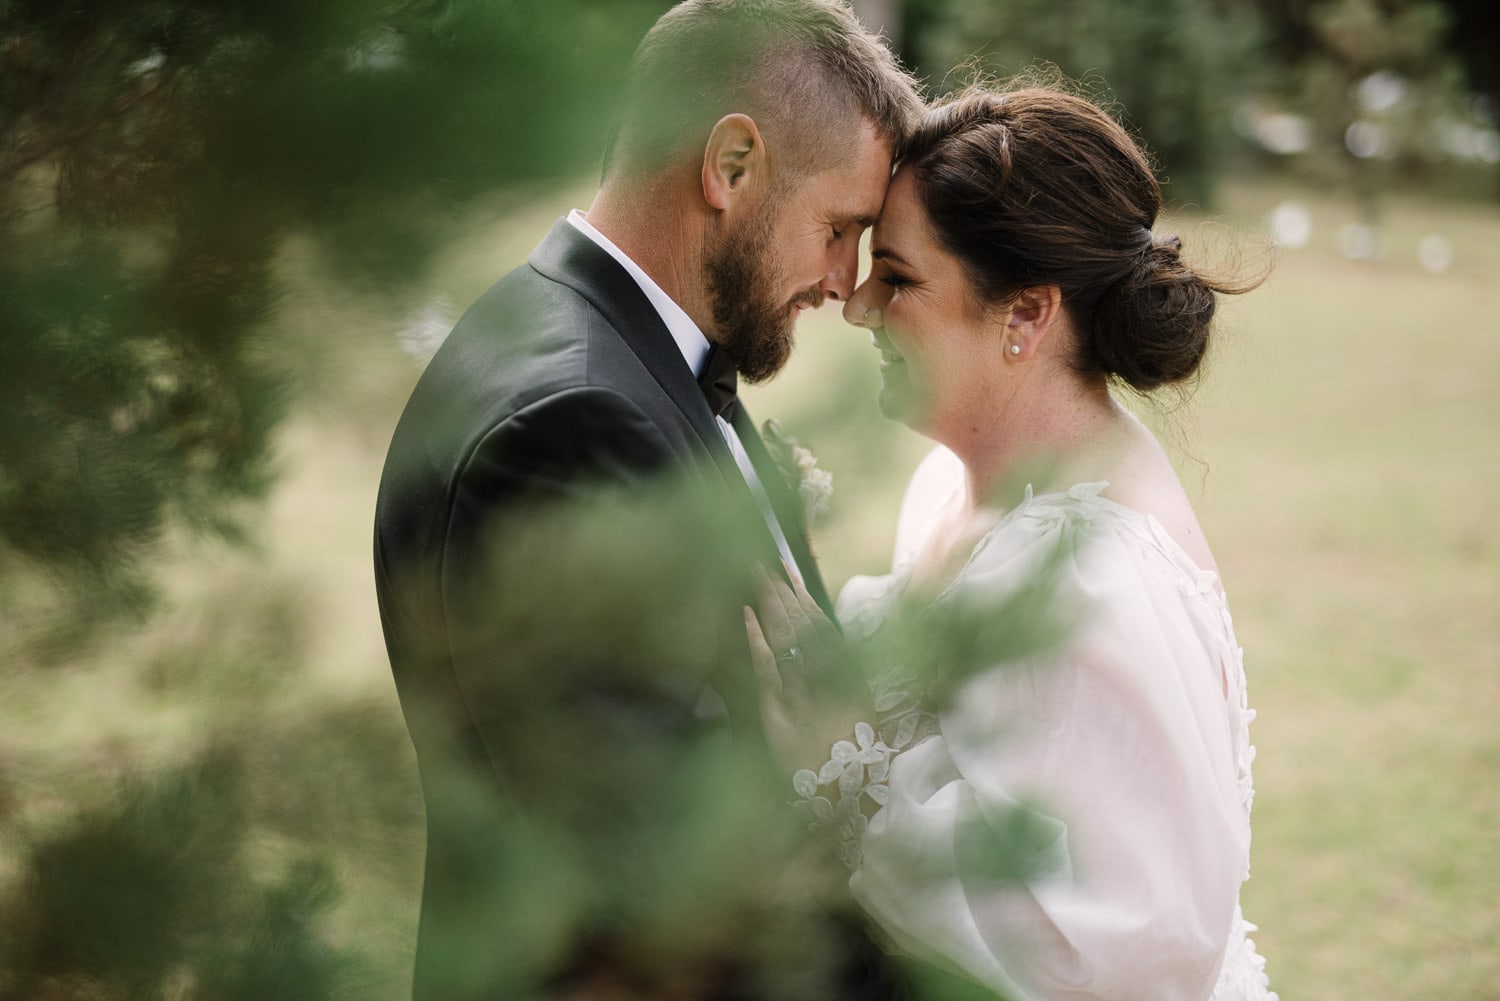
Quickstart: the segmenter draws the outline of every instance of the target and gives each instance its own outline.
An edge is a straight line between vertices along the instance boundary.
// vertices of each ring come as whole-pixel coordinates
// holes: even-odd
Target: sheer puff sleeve
[[[1068,645],[1042,663],[998,665],[971,678],[939,720],[936,734],[891,757],[882,805],[865,826],[850,891],[899,949],[964,974],[1004,995],[1019,998],[1202,1001],[1211,995],[1237,916],[1238,889],[1248,870],[1248,805],[1240,787],[1235,735],[1238,655],[1220,597],[1179,553],[1169,552],[1145,518],[1100,497],[1101,483],[1046,498],[1031,498],[982,541],[955,587],[1004,595],[1060,545],[1069,545],[1060,583],[1076,621]],[[1015,849],[1007,840],[1016,809],[1029,809],[1053,843],[1045,875],[1018,882],[986,878],[976,861]]]

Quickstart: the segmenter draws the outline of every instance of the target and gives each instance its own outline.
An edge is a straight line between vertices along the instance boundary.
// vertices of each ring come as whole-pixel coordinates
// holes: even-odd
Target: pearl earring
[[[1009,347],[1009,351],[1012,356],[1019,355],[1021,352],[1021,346],[1013,342]]]

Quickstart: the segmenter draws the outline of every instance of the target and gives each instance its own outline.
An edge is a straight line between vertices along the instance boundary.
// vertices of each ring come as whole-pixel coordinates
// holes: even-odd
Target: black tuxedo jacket
[[[460,809],[433,791],[446,781],[440,770],[458,763],[470,774],[502,784],[504,707],[483,704],[483,672],[505,655],[503,649],[456,652],[450,630],[456,603],[483,602],[484,596],[458,593],[469,586],[461,572],[476,540],[538,498],[572,498],[602,484],[633,484],[670,471],[743,492],[747,512],[755,512],[748,490],[700,389],[664,323],[631,276],[603,250],[565,221],[560,221],[525,263],[488,290],[465,314],[425,370],[394,433],[377,501],[374,548],[377,591],[390,660],[421,768],[428,813],[428,857],[415,990],[419,998],[443,996],[444,961],[431,931],[445,910],[462,911],[471,862]],[[757,469],[812,594],[827,608],[827,596],[802,532],[799,504],[768,456],[742,407],[734,425]],[[770,533],[754,514],[745,530],[764,534],[768,565],[779,565]],[[664,727],[694,710],[683,704],[663,710]]]

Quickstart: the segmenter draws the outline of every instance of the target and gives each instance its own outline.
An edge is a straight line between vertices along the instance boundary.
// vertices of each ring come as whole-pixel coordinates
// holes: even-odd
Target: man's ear
[[[756,124],[748,115],[736,113],[722,117],[714,126],[710,133],[704,155],[702,169],[702,183],[705,200],[715,209],[726,210],[746,191],[759,187],[768,168],[765,147]]]
[[[1058,285],[1025,287],[1016,295],[1006,315],[1005,352],[1007,359],[1023,361],[1032,357],[1043,340],[1053,328],[1062,313],[1062,295]]]

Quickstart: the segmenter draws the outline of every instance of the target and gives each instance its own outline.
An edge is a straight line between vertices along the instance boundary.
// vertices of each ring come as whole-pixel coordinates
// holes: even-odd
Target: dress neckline
[[[1197,583],[1210,582],[1221,598],[1224,592],[1221,578],[1217,571],[1203,567],[1165,527],[1156,516],[1103,495],[1102,491],[1110,486],[1109,480],[1076,484],[1066,491],[1051,492],[1039,496],[1046,499],[1065,497],[1075,501],[1095,504],[1120,515],[1140,530],[1189,577]],[[1031,497],[1029,485],[1026,495],[1033,504],[1037,499]]]
[[[938,594],[936,601],[946,598],[962,581],[977,558],[1006,528],[1026,517],[1039,515],[1038,508],[1091,507],[1109,512],[1160,553],[1173,567],[1183,582],[1199,593],[1211,596],[1221,612],[1228,613],[1227,596],[1218,572],[1203,568],[1165,528],[1155,516],[1105,496],[1101,493],[1111,485],[1108,480],[1077,483],[1067,488],[1036,494],[1031,484],[1027,483],[1022,501],[1004,514],[977,540],[958,570]],[[908,559],[901,569],[903,590],[909,581],[915,559]]]

